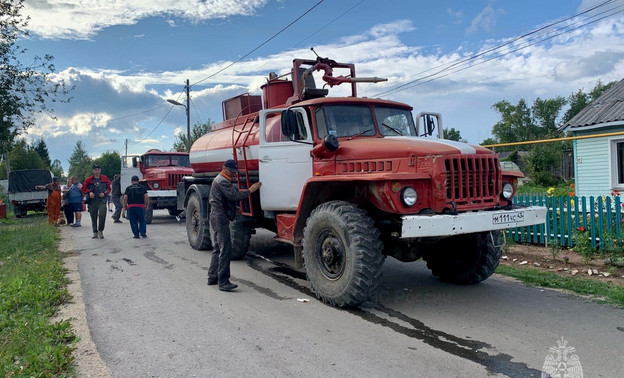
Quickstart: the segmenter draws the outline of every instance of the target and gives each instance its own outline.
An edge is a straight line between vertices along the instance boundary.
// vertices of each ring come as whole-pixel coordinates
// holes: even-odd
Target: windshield
[[[188,155],[147,155],[145,158],[145,167],[152,167],[175,166],[190,167],[190,161]]]
[[[376,135],[375,125],[370,107],[365,105],[330,105],[316,110],[315,117],[318,137],[322,139],[327,135],[332,134],[337,137],[370,136]],[[413,119],[410,111],[403,109],[384,106],[375,106],[374,111],[380,133],[386,136],[412,136],[416,135]]]
[[[385,136],[394,136],[398,135],[403,136],[417,136],[411,112],[408,110],[382,106],[377,106],[375,109],[375,114],[381,134]]]
[[[343,105],[335,105],[322,107],[316,111],[316,122],[318,130],[318,134],[319,138],[324,138],[327,134],[332,134],[338,137],[347,137],[357,135],[364,135],[371,136],[376,134],[371,112],[369,106]]]

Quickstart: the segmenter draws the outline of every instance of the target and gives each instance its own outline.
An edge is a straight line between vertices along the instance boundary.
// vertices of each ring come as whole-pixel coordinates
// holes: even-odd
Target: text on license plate
[[[524,219],[524,212],[520,211],[518,212],[498,214],[492,214],[492,224],[500,224],[519,223],[523,223]]]

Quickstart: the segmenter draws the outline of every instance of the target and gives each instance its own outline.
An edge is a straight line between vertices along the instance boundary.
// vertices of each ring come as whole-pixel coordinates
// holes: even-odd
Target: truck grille
[[[183,180],[181,179],[185,176],[184,175],[183,173],[169,173],[167,177],[168,178],[167,187],[167,188],[172,189],[177,189],[177,184]]]
[[[498,193],[500,185],[499,178],[499,165],[496,157],[490,157],[472,156],[458,156],[445,159],[444,161],[446,173],[446,195],[449,200],[455,201],[459,205],[464,204],[475,204],[494,201]]]

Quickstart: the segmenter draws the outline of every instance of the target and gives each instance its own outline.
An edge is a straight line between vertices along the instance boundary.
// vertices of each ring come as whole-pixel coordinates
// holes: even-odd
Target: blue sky
[[[515,103],[523,97],[531,104],[538,97],[566,96],[580,89],[591,90],[599,79],[605,83],[624,78],[624,0],[451,0],[447,1],[403,0],[132,0],[25,0],[24,15],[30,15],[30,39],[18,42],[33,55],[53,54],[58,77],[74,87],[70,104],[54,104],[56,120],[42,115],[28,134],[29,139],[44,137],[52,159],[59,159],[66,169],[76,141],[81,140],[94,158],[109,150],[124,153],[126,139],[129,153],[141,153],[151,148],[171,149],[177,133],[186,131],[185,109],[165,102],[170,98],[185,102],[184,85],[188,78],[191,84],[191,124],[222,120],[221,101],[243,92],[258,93],[269,72],[284,73],[290,69],[294,58],[314,59],[310,46],[321,56],[356,64],[357,76],[378,76],[390,79],[387,83],[359,85],[359,94],[408,102],[415,110],[442,112],[445,128],[455,127],[468,142],[477,144],[490,136],[492,126],[500,119],[491,106],[502,99]],[[414,81],[459,61],[507,43],[505,47],[437,75],[428,80]],[[524,39],[513,39],[553,23],[558,23]],[[604,2],[602,6],[580,16],[566,19]],[[244,56],[240,62],[217,72]],[[269,39],[294,21],[286,30]]]

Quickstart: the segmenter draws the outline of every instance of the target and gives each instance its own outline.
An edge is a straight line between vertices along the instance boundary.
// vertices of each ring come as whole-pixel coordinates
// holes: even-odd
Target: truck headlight
[[[508,200],[509,200],[513,197],[513,193],[514,191],[513,186],[509,183],[504,183],[502,189],[502,197]]]
[[[153,185],[154,189],[158,189],[159,188],[159,184],[157,182],[153,183]]]
[[[417,201],[417,193],[415,189],[413,187],[407,186],[401,191],[401,202],[402,202],[404,206],[409,207],[413,206]]]

